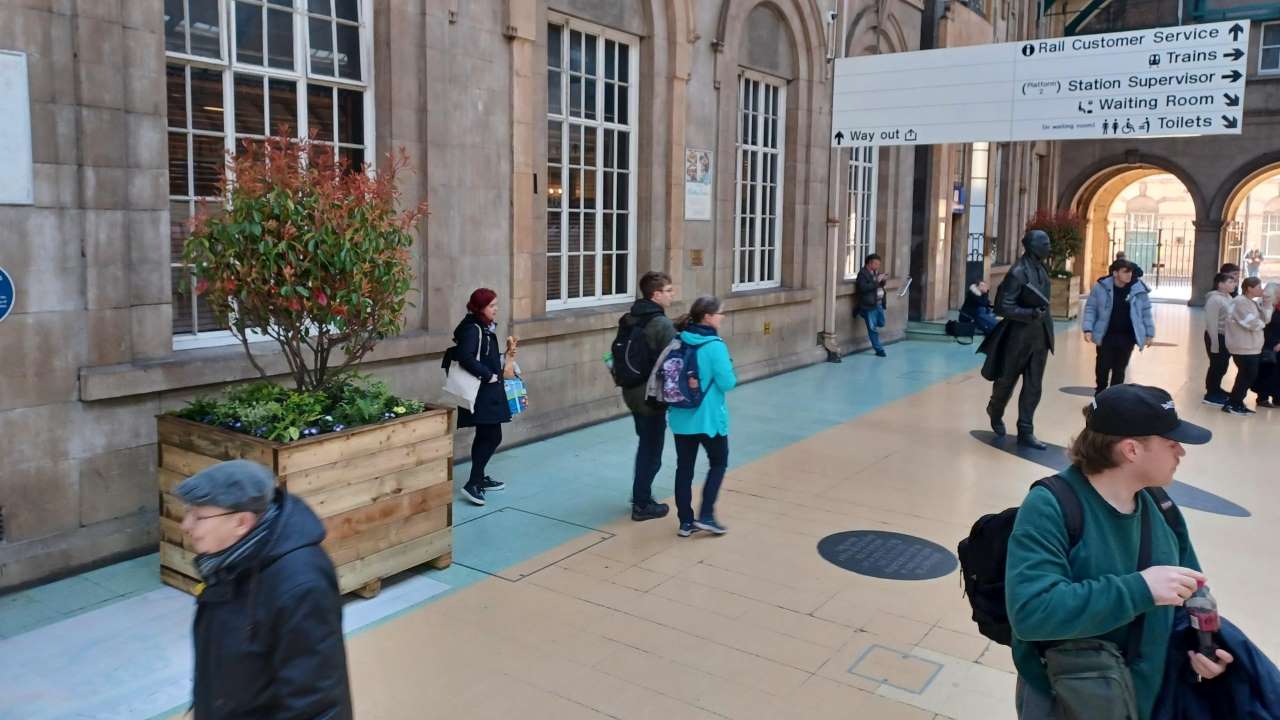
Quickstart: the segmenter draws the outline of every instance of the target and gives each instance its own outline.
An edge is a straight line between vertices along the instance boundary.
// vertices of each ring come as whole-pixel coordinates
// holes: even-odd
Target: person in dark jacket
[[[1258,376],[1251,389],[1258,395],[1257,406],[1265,408],[1280,408],[1280,287],[1275,283],[1268,283],[1264,295],[1264,302],[1273,302],[1273,312],[1264,330],[1264,343]],[[1275,298],[1267,301],[1267,297]]]
[[[462,496],[474,505],[486,505],[485,493],[505,489],[505,484],[486,475],[487,464],[502,443],[502,424],[510,422],[511,413],[503,380],[516,377],[515,359],[517,344],[514,337],[507,337],[505,360],[499,348],[495,322],[498,310],[497,293],[484,287],[473,292],[467,306],[468,313],[455,329],[453,336],[455,346],[451,351],[450,361],[458,363],[465,371],[481,380],[473,411],[459,407],[457,424],[459,428],[475,427],[475,435],[472,446],[470,475],[462,490]]]
[[[643,521],[665,517],[669,511],[669,506],[654,499],[652,493],[653,481],[661,467],[667,429],[666,408],[653,407],[646,400],[646,382],[636,386],[622,388],[623,399],[632,415],[638,440],[631,496],[633,521]],[[676,336],[674,325],[664,312],[674,299],[675,293],[670,276],[664,272],[652,271],[641,277],[639,285],[642,297],[634,303],[629,313],[630,323],[643,326],[643,337],[654,360]]]
[[[342,626],[342,609],[334,566],[321,546],[326,529],[307,504],[276,487],[276,479],[270,469],[244,459],[216,464],[186,479],[174,491],[187,508],[181,526],[195,552],[195,565],[203,581],[197,588],[197,606],[193,630],[195,659],[193,710],[195,720],[270,718],[274,720],[348,720],[353,717]]]
[[[877,357],[885,357],[886,353],[880,341],[879,330],[885,326],[885,292],[884,288],[887,276],[881,272],[882,260],[878,254],[869,254],[855,280],[855,316],[861,315],[866,323],[868,337]]]
[[[964,302],[960,310],[961,319],[966,319],[973,322],[978,332],[984,335],[992,330],[998,322],[989,298],[989,284],[983,280],[970,285]]]
[[[994,384],[987,410],[992,429],[999,438],[1007,433],[1003,417],[1014,388],[1020,379],[1022,383],[1018,404],[1018,445],[1044,451],[1048,447],[1034,436],[1034,414],[1041,398],[1043,377],[1048,357],[1054,350],[1054,328],[1049,312],[1050,281],[1044,264],[1049,255],[1050,239],[1043,230],[1029,230],[1022,239],[1024,253],[1006,275],[997,291],[996,313],[1004,318],[985,338],[977,352],[988,355],[982,369],[982,376]]]

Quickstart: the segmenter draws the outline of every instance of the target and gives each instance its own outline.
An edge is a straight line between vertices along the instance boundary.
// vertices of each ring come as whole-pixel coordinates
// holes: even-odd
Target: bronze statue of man
[[[998,288],[994,311],[1003,318],[982,343],[978,351],[987,355],[981,375],[994,384],[987,410],[992,429],[999,438],[1005,435],[1004,412],[1019,378],[1023,382],[1018,403],[1018,445],[1039,450],[1047,448],[1034,434],[1034,414],[1042,395],[1042,382],[1048,355],[1053,351],[1054,331],[1049,309],[1050,281],[1045,265],[1050,249],[1050,238],[1042,230],[1030,230],[1021,238],[1025,252],[1009,271]]]

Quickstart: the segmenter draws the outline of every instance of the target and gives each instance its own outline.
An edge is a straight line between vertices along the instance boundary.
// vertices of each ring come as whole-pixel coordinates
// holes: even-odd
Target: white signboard
[[[1250,22],[1239,21],[839,59],[835,68],[832,145],[920,145],[984,141],[1063,140],[1241,133]]]
[[[31,141],[30,101],[28,87],[27,58],[24,53],[0,50],[0,119],[0,158],[4,159],[0,164],[0,205],[29,205],[34,203]]]
[[[685,161],[685,220],[712,220],[712,161],[713,155],[711,151],[686,148]]]

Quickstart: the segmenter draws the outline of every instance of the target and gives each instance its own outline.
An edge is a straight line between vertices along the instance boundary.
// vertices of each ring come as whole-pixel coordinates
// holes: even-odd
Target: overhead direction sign
[[[1240,21],[837,59],[835,68],[832,145],[919,145],[995,141],[1102,139],[1179,135],[1238,134],[1242,132],[1249,21]]]

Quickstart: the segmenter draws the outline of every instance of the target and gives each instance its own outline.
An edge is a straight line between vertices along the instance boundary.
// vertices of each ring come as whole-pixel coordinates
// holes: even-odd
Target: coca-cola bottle
[[[1197,581],[1197,590],[1184,604],[1189,616],[1191,626],[1197,632],[1198,651],[1207,658],[1217,661],[1217,646],[1214,641],[1214,634],[1220,630],[1220,620],[1216,601],[1203,581]]]

